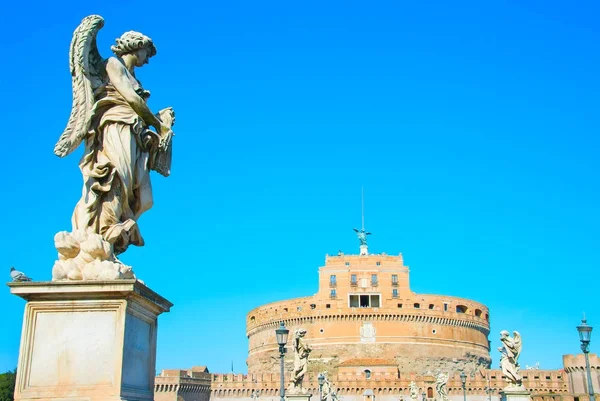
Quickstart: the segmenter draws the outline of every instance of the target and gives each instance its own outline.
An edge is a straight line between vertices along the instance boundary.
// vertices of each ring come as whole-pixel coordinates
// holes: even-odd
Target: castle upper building
[[[368,254],[365,240],[358,255],[325,256],[325,265],[319,268],[319,290],[315,295],[267,304],[250,311],[247,316],[247,336],[249,340],[248,373],[278,373],[278,347],[274,331],[282,321],[293,335],[294,329],[303,328],[307,330],[306,340],[312,348],[310,370],[315,372],[325,370],[336,375],[339,367],[357,360],[387,359],[386,364],[371,369],[389,369],[389,365],[395,365],[399,372],[425,374],[439,369],[454,371],[461,369],[472,372],[489,366],[489,311],[485,305],[471,300],[443,295],[417,294],[410,289],[409,267],[404,264],[402,255]]]

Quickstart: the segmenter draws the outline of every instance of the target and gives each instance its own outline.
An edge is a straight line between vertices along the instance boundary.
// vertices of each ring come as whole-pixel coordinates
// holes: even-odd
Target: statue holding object
[[[510,337],[509,332],[503,329],[500,334],[500,340],[503,345],[497,349],[501,352],[500,368],[510,387],[522,387],[522,377],[520,373],[520,366],[518,361],[522,348],[522,339],[520,333],[516,331],[512,331],[514,337]]]
[[[92,15],[83,19],[73,34],[70,51],[70,69],[72,77],[73,105],[68,123],[53,151],[59,158],[71,154],[83,141],[84,151],[80,164],[83,180],[82,196],[75,208],[72,218],[72,232],[58,232],[54,238],[59,257],[53,268],[52,280],[106,280],[135,278],[133,271],[116,258],[131,245],[145,245],[136,220],[153,205],[150,178],[150,169],[166,176],[170,175],[174,114],[170,107],[153,114],[145,103],[151,93],[144,89],[135,76],[136,69],[146,64],[156,53],[155,45],[150,38],[138,32],[130,31],[123,34],[111,48],[115,56],[103,60],[96,46],[96,35],[105,23],[101,16]]]
[[[302,385],[303,379],[308,370],[308,359],[309,355],[312,350],[306,342],[304,338],[307,332],[306,329],[299,328],[295,332],[295,336],[293,341],[294,357],[294,369],[292,373],[290,385],[287,391],[290,394],[304,394],[308,392]]]

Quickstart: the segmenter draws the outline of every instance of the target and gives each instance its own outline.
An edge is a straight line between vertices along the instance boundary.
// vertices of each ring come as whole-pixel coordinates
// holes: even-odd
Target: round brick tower
[[[363,249],[360,255],[348,255],[326,256],[325,266],[319,268],[319,292],[313,296],[277,302],[254,308],[247,316],[247,335],[249,342],[248,373],[278,373],[279,357],[275,331],[281,321],[290,329],[290,343],[295,329],[302,327],[308,331],[305,338],[313,350],[310,356],[309,370],[313,372],[325,370],[335,374],[339,366],[347,361],[364,358],[385,358],[397,365],[399,372],[412,372],[423,374],[439,369],[446,370],[466,369],[470,371],[489,367],[489,311],[485,305],[466,299],[448,296],[416,294],[409,289],[409,268],[403,264],[402,256],[370,255]],[[291,363],[291,353],[286,356],[286,363]]]

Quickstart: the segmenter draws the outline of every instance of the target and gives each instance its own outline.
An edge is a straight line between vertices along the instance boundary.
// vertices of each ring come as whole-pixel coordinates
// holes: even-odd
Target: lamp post
[[[323,400],[322,395],[322,389],[325,379],[325,375],[324,377],[323,373],[319,373],[318,376],[319,394],[319,401],[321,401]]]
[[[286,352],[285,346],[287,342],[289,331],[285,326],[283,322],[281,322],[279,328],[275,330],[277,342],[279,346],[280,360],[280,395],[281,401],[285,401],[284,375],[284,356]]]
[[[425,401],[426,401],[426,394],[424,390],[422,393],[422,400]]]
[[[577,326],[577,331],[578,331],[581,343],[581,348],[584,353],[586,364],[587,380],[588,390],[590,401],[595,401],[595,399],[592,381],[589,360],[589,345],[591,338],[592,326],[587,325],[585,315],[582,320],[581,325]]]
[[[491,383],[490,380],[489,375],[486,377],[487,385],[485,389],[485,390],[488,396],[488,401],[491,401],[491,395],[495,390],[495,389],[491,387]]]
[[[466,401],[466,383],[467,375],[463,372],[465,371],[461,371],[460,376],[461,381],[463,390],[464,400],[465,401]]]

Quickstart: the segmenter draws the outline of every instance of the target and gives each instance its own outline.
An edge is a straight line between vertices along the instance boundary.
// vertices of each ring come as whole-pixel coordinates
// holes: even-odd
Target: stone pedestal
[[[360,250],[359,254],[364,256],[367,255],[368,255],[368,246],[366,245],[360,245]]]
[[[500,391],[499,393],[501,397],[501,401],[531,401],[531,397],[529,391],[525,387],[521,385],[522,386],[507,387]]]
[[[312,394],[288,394],[286,391],[285,399],[286,397],[286,401],[310,401],[311,395]]]
[[[153,401],[156,351],[157,319],[159,314],[169,311],[172,304],[136,280],[117,280],[113,281],[45,282],[9,283],[10,291],[26,300],[15,389],[15,401],[51,400],[70,401]]]

